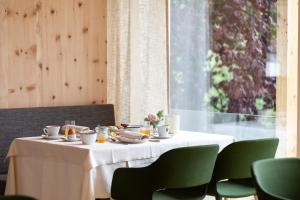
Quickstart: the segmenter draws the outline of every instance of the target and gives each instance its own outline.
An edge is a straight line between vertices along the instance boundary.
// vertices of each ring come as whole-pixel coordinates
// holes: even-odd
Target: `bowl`
[[[81,132],[80,134],[80,138],[82,142],[82,144],[89,145],[94,144],[96,141],[97,137],[97,133],[95,131],[89,130],[91,131]]]
[[[126,130],[134,132],[139,132],[141,130],[141,126],[135,125],[130,125],[132,126],[126,126],[128,127],[124,130]]]

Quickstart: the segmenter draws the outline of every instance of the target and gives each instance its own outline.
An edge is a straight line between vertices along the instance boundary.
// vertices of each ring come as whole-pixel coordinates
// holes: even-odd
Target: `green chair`
[[[255,180],[255,183],[258,199],[263,200],[285,200],[289,199],[292,200],[296,200],[300,199],[300,158],[283,158],[281,159],[268,159],[254,162],[252,166],[252,174]]]
[[[204,146],[184,147],[171,150],[161,155],[157,161],[146,167],[140,168],[120,168],[116,170],[113,176],[111,191],[112,198],[119,200],[151,200],[149,199],[160,200],[183,199],[194,200],[203,199],[206,194],[207,184],[210,182],[216,157],[219,149],[218,145],[206,145]]]
[[[20,195],[13,196],[15,195],[11,195],[7,196],[0,196],[0,200],[36,200],[36,199],[26,196],[20,196],[22,195],[18,196]]]
[[[224,148],[219,154],[217,158],[215,166],[211,183],[209,185],[209,189],[208,194],[216,197],[216,199],[221,199],[222,197],[229,198],[238,198],[250,196],[256,194],[255,188],[251,176],[251,166],[253,162],[259,160],[269,158],[274,158],[279,141],[278,138],[267,138],[269,139],[246,140],[233,143]]]

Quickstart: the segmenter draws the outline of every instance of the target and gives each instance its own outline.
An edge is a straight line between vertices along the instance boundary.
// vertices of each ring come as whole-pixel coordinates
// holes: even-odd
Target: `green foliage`
[[[206,64],[205,71],[212,71],[217,67],[215,66],[219,66],[222,65],[222,61],[219,55],[210,50],[208,52]]]
[[[208,91],[204,97],[204,101],[209,104],[210,104],[210,110],[214,112],[225,112],[228,110],[229,100],[228,96],[226,95],[224,91],[220,86],[220,84],[222,84],[230,82],[233,78],[233,74],[228,66],[224,65],[219,55],[209,50],[208,53],[207,59],[206,66],[205,70],[211,74],[212,84],[212,85],[208,90]],[[239,67],[235,63],[230,66],[235,69]]]
[[[263,110],[264,109],[264,105],[266,104],[263,98],[256,98],[255,102],[255,106],[257,110]]]
[[[220,88],[217,89],[216,87],[211,87],[208,91],[206,95],[204,96],[204,100],[206,103],[210,103],[210,105],[209,110],[213,112],[217,112],[224,111],[224,112],[228,110],[229,98],[225,95],[224,91]],[[213,103],[210,102],[215,102]]]
[[[247,117],[245,115],[241,114],[239,114],[239,120],[242,121],[246,121],[247,119]]]
[[[217,67],[212,70],[215,72],[212,77],[213,84],[216,85],[217,85],[224,81],[228,81],[228,82],[232,80],[233,79],[233,75],[232,72],[230,72],[228,67],[226,66],[222,66],[221,68],[217,68]]]
[[[273,117],[276,115],[276,111],[272,108],[273,109],[268,109],[264,110],[264,115],[268,116]]]
[[[163,110],[159,110],[161,111],[158,111],[156,115],[157,115],[159,121],[162,121],[164,117],[164,115]]]

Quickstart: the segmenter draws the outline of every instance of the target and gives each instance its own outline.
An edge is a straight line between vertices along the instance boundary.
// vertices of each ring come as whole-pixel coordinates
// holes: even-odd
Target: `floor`
[[[246,198],[236,198],[231,200],[255,200],[255,198],[253,197],[248,197]],[[215,200],[215,198],[210,196],[208,196],[203,200]]]

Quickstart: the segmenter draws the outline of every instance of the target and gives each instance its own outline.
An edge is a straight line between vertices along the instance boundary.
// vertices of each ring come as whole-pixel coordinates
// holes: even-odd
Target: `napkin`
[[[62,131],[64,131],[65,130],[67,126],[71,128],[75,129],[76,133],[80,133],[83,132],[90,130],[90,128],[88,127],[83,126],[71,125],[65,125],[62,127]]]
[[[141,134],[137,132],[122,130],[120,130],[119,133],[120,136],[131,139],[135,139],[142,140],[148,138],[148,136],[146,135]]]

